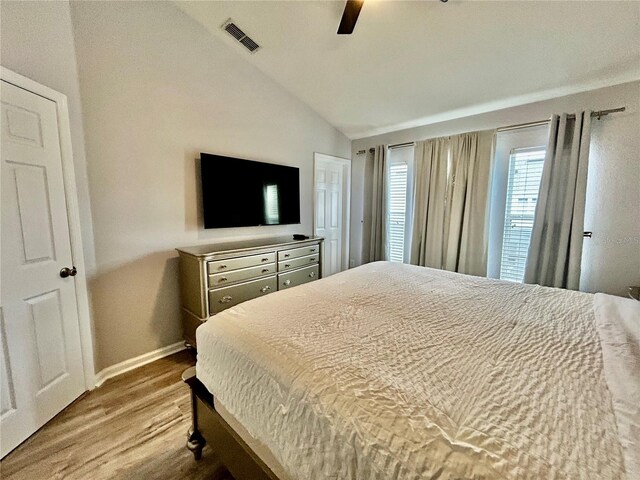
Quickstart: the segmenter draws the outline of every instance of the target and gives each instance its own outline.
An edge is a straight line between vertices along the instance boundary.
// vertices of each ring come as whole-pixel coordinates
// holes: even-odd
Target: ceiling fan
[[[347,35],[352,33],[355,27],[356,23],[364,2],[364,0],[347,0],[345,7],[338,29],[337,34],[341,35],[345,34]]]
[[[342,35],[348,35],[352,33],[355,27],[356,23],[365,0],[347,0],[345,7],[338,29],[337,34]],[[441,2],[445,3],[449,0],[441,0]]]

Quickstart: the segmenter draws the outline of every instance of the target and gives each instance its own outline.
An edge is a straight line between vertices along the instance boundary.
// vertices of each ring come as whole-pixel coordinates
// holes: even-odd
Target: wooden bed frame
[[[188,432],[187,448],[192,451],[196,460],[201,458],[203,448],[207,442],[218,458],[236,480],[280,480],[271,470],[220,415],[215,409],[213,396],[197,378],[195,367],[191,367],[182,374],[183,381],[188,384],[191,390],[192,425]]]

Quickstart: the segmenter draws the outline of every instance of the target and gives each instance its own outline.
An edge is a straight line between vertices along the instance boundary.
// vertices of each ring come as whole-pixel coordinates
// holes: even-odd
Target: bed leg
[[[187,449],[192,452],[196,461],[200,460],[202,456],[202,452],[205,442],[203,438],[199,432],[192,428],[189,429],[187,436]]]
[[[194,382],[196,378],[195,371],[195,367],[191,367],[182,374],[182,379],[190,386],[192,414],[192,425],[187,434],[187,449],[193,452],[195,460],[200,460],[203,448],[206,442],[198,429],[197,402],[197,398],[194,386]]]

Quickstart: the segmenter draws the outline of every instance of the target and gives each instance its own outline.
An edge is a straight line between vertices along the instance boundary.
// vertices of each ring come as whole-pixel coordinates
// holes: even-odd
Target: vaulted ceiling
[[[335,34],[345,4],[341,1],[214,1],[176,2],[178,7],[203,25],[242,56],[316,111],[350,138],[357,138],[511,106],[618,83],[640,79],[640,1],[447,1],[392,1],[366,0],[353,35],[340,36]],[[220,27],[229,17],[262,47],[253,55]]]

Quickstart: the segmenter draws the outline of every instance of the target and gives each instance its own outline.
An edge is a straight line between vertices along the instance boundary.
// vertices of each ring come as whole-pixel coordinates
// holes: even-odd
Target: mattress
[[[246,302],[216,315],[197,330],[198,356],[197,377],[253,439],[265,446],[291,479],[552,479],[637,478],[637,471],[629,471],[637,438],[637,406],[634,414],[633,388],[610,388],[612,371],[623,377],[617,385],[638,384],[637,347],[629,340],[627,369],[616,368],[616,351],[610,347],[603,355],[603,345],[620,345],[615,330],[608,342],[601,342],[591,294],[504,282],[395,263],[376,262],[298,287]]]

